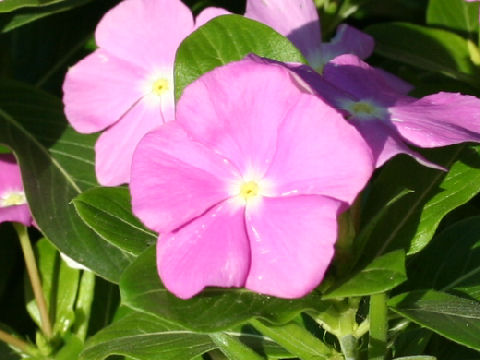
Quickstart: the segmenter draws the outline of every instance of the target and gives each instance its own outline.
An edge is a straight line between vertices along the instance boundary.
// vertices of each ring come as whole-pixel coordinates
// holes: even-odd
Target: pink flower
[[[410,155],[422,164],[432,167],[437,167],[409,148],[409,144],[426,148],[438,147],[465,142],[480,142],[480,99],[455,93],[442,92],[418,99],[407,96],[410,86],[392,75],[370,66],[353,55],[342,55],[326,65],[322,77],[303,66],[297,69],[298,74],[312,87],[314,91],[338,109],[345,111],[351,123],[356,126],[371,148],[378,167],[393,156],[402,153]]]
[[[32,216],[26,200],[20,170],[13,155],[7,154],[0,154],[0,223],[5,222],[16,222],[24,224],[26,226],[32,226]]]
[[[71,68],[67,74],[63,88],[64,94],[65,113],[72,126],[79,132],[89,133],[105,130],[96,143],[96,172],[99,183],[103,185],[118,185],[129,181],[132,154],[135,147],[144,134],[172,119],[174,115],[173,66],[176,51],[181,41],[195,29],[191,11],[179,0],[125,0],[104,15],[96,30],[97,50]],[[199,21],[203,23],[220,14],[226,13],[223,9],[209,8],[199,16]]]
[[[367,182],[372,172],[371,154],[358,132],[334,110],[317,97],[307,93],[284,66],[245,59],[213,70],[186,88],[177,106],[176,120],[146,135],[135,150],[130,187],[134,213],[149,227],[161,233],[157,247],[157,261],[159,274],[166,287],[180,298],[190,298],[207,286],[244,287],[261,293],[287,298],[300,298],[319,284],[333,256],[337,230],[336,217],[355,198]]]
[[[317,10],[312,0],[247,0],[245,16],[252,19],[263,23],[271,27],[281,34],[288,37],[300,50],[313,68],[320,72],[328,61],[340,55],[349,53],[354,54],[362,58],[366,58],[371,55],[374,45],[374,41],[372,37],[346,24],[339,25],[336,36],[328,43],[322,43],[321,28]]]

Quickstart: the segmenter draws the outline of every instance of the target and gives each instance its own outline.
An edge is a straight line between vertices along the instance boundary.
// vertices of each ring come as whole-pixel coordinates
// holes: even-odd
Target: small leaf
[[[388,305],[395,311],[408,319],[421,325],[441,335],[461,344],[475,349],[480,350],[480,303],[476,301],[466,299],[440,292],[431,290],[427,291],[415,291],[399,295],[391,299]]]
[[[467,34],[472,34],[478,32],[479,23],[478,19],[479,13],[478,3],[470,3],[464,0],[430,0],[427,9],[427,23],[433,25],[439,25],[460,32]]]
[[[301,311],[314,308],[320,303],[320,296],[314,292],[304,298],[295,300],[288,300],[265,296],[243,289],[230,289],[208,288],[200,294],[189,300],[181,300],[169,292],[162,284],[157,274],[156,263],[155,246],[153,246],[140,255],[137,260],[123,273],[120,286],[122,303],[138,311],[150,313],[160,318],[196,331],[209,332],[221,331],[244,322],[253,317],[263,317],[278,322],[287,322]]]
[[[216,347],[208,335],[194,333],[182,327],[164,322],[153,316],[143,313],[132,313],[105,328],[88,340],[80,359],[85,360],[101,360],[106,358],[110,355],[118,355],[129,356],[138,360],[187,360],[192,359]]]
[[[323,295],[322,299],[329,299],[347,297],[371,295],[387,291],[395,287],[407,279],[405,267],[405,256],[404,251],[401,250],[388,253],[375,259],[367,266],[349,278],[340,285]]]
[[[226,15],[215,18],[200,28],[184,40],[177,51],[175,66],[175,96],[177,100],[182,93],[184,88],[205,73],[230,62],[243,59],[247,55],[252,53],[275,60],[287,62],[305,62],[303,56],[288,39],[267,26],[239,15]]]
[[[111,188],[102,187],[90,189],[75,198],[73,202],[78,213],[85,223],[104,239],[118,248],[135,256],[139,255],[149,246],[156,242],[157,235],[144,227],[142,223],[132,214],[130,193],[127,188],[123,187]]]
[[[473,45],[470,41],[454,33],[444,30],[419,25],[403,23],[388,23],[369,26],[366,31],[376,39],[375,52],[385,57],[430,71],[442,73],[453,78],[467,83],[479,89],[480,85],[477,80],[479,75],[478,69],[470,59],[469,47]]]

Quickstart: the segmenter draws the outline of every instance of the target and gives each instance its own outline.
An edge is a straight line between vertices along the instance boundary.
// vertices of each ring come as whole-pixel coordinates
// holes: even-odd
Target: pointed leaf
[[[389,306],[396,312],[410,320],[430,329],[435,332],[465,346],[480,350],[480,302],[469,300],[441,292],[433,291],[415,291],[396,296],[389,301]]]
[[[250,53],[276,60],[287,62],[305,62],[304,58],[296,47],[286,38],[267,26],[239,15],[225,15],[213,19],[193,33],[182,42],[177,52],[175,66],[175,96],[177,100],[186,86],[194,81],[204,73],[212,70],[217,67],[233,61],[240,60]]]
[[[157,235],[144,227],[142,223],[132,214],[130,193],[127,188],[123,187],[111,188],[101,187],[87,190],[75,198],[73,202],[78,213],[85,223],[104,239],[115,246],[135,256],[139,255],[149,246],[156,242]]]

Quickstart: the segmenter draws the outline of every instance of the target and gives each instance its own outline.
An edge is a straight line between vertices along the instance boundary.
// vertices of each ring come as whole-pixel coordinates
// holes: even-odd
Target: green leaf
[[[336,287],[332,290],[327,292],[322,298],[327,299],[369,295],[384,292],[395,287],[407,279],[405,267],[405,255],[403,250],[397,250],[374,259],[371,263]]]
[[[69,334],[63,338],[64,343],[60,349],[55,355],[54,360],[69,360],[78,359],[79,354],[83,349],[83,341],[76,336]]]
[[[472,34],[478,32],[479,22],[479,8],[478,3],[470,3],[464,0],[430,0],[427,10],[427,23],[433,25],[438,25],[443,26],[451,30],[462,32],[466,34]]]
[[[410,320],[430,329],[439,334],[465,346],[480,350],[480,303],[476,301],[466,299],[440,292],[431,290],[429,291],[415,291],[402,294],[392,298],[389,302],[389,306],[396,312]]]
[[[103,329],[96,335],[88,340],[80,359],[85,360],[101,360],[110,355],[120,355],[129,356],[138,360],[154,360],[158,359],[167,360],[187,360],[192,359],[216,347],[208,335],[195,333],[177,325],[172,325],[153,316],[143,313],[132,313]]]
[[[228,359],[233,360],[262,360],[265,359],[250,348],[246,346],[240,341],[234,337],[224,333],[214,333],[209,335],[214,344],[226,355]]]
[[[25,7],[41,7],[50,5],[61,2],[66,0],[2,0],[0,3],[0,13],[6,12],[10,12],[17,9]]]
[[[59,253],[50,243],[47,239],[43,238],[36,243],[37,263],[39,273],[45,298],[49,311],[49,315],[53,325],[53,334],[62,336],[67,333],[73,323],[73,307],[76,298],[79,280],[79,270],[71,269],[65,262],[61,261]],[[32,293],[30,283],[27,281],[25,285],[27,310],[39,327],[41,322],[37,305]]]
[[[182,42],[177,52],[175,64],[175,98],[178,100],[184,88],[205,73],[230,62],[240,60],[250,53],[254,53],[260,56],[280,61],[291,62],[306,62],[301,54],[287,38],[282,36],[269,27],[239,15],[224,15],[216,18],[201,27]]]
[[[388,214],[382,218],[373,232],[365,249],[364,258],[372,258],[388,251],[401,248],[408,250],[407,254],[417,253],[428,244],[440,222],[446,214],[473,198],[480,190],[480,147],[476,146],[461,145],[433,151],[427,157],[436,163],[450,169],[448,173],[438,170],[427,168],[418,164],[413,160],[405,156],[398,157],[388,162],[382,169],[376,180],[372,183],[364,212],[366,219],[377,213],[379,209],[401,189],[409,189],[413,191],[399,200],[388,209]]]
[[[465,82],[478,89],[480,86],[478,82],[479,70],[471,60],[470,50],[475,48],[474,44],[462,37],[446,30],[433,28],[419,25],[403,23],[388,23],[369,26],[366,31],[376,39],[375,52],[385,57],[430,71],[442,73],[457,80]]]
[[[70,10],[76,7],[81,6],[91,1],[92,0],[61,0],[63,1],[47,6],[28,8],[23,8],[9,14],[2,15],[2,19],[0,19],[0,24],[1,32],[4,33],[15,29],[19,27],[53,14]],[[3,6],[2,2],[0,2],[0,6]],[[4,4],[7,0],[3,0]]]
[[[415,356],[399,357],[392,360],[437,360],[437,358],[432,356],[417,355],[419,356]]]
[[[408,284],[410,288],[432,288],[440,290],[453,290],[460,291],[477,300],[480,301],[480,253],[478,250],[480,247],[480,217],[476,216],[458,222],[446,229],[437,236],[434,239],[424,251],[416,256],[409,264],[409,272],[416,274],[411,279]]]
[[[156,263],[155,246],[153,246],[140,255],[137,259],[123,274],[120,285],[122,303],[138,311],[152,313],[160,318],[196,331],[211,332],[223,330],[246,321],[254,317],[264,317],[277,322],[287,322],[301,311],[314,308],[320,301],[320,296],[314,292],[304,298],[296,300],[288,300],[265,296],[243,289],[230,289],[208,288],[200,294],[189,300],[181,300],[169,292],[162,284],[157,274]]]
[[[127,188],[123,187],[111,188],[101,187],[91,189],[84,192],[75,198],[73,202],[78,213],[88,226],[92,228],[98,235],[116,247],[135,256],[139,256],[149,245],[156,243],[157,235],[144,227],[142,223],[132,214],[130,193]]]
[[[103,240],[80,219],[71,203],[72,199],[84,190],[96,185],[94,166],[94,144],[97,136],[79,134],[69,127],[64,117],[62,103],[56,98],[29,86],[18,83],[3,81],[0,87],[0,141],[13,149],[21,167],[26,196],[39,228],[60,250],[76,261],[87,266],[98,274],[112,281],[118,281],[122,270],[133,260],[131,255]]]

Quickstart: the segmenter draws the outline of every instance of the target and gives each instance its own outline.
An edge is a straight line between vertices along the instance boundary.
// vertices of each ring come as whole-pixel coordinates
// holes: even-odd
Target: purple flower
[[[344,111],[349,120],[360,132],[371,148],[376,162],[376,167],[382,166],[385,161],[398,154],[403,153],[411,156],[421,163],[427,166],[440,168],[409,148],[409,144],[426,148],[437,147],[471,141],[480,143],[480,99],[472,96],[443,92],[418,99],[406,95],[412,86],[390,74],[370,66],[354,55],[343,55],[326,64],[322,77],[304,65],[294,70],[319,95],[338,109]]]
[[[281,34],[288,37],[294,45],[298,47],[313,68],[320,72],[328,61],[340,55],[349,53],[354,54],[362,58],[366,58],[371,55],[374,45],[374,41],[372,37],[346,24],[339,25],[336,36],[328,43],[322,43],[320,22],[317,10],[312,0],[247,0],[245,16],[252,19],[263,23],[271,27]]]
[[[250,58],[212,70],[186,88],[177,106],[176,120],[146,135],[139,144],[133,158],[131,184],[133,211],[147,226],[161,233],[157,246],[157,260],[159,275],[168,289],[180,298],[190,298],[207,286],[244,287],[261,293],[287,298],[300,298],[319,284],[333,256],[337,230],[337,215],[351,203],[367,182],[373,169],[371,153],[358,132],[336,111],[319,98],[306,92],[285,67],[275,64],[266,64]]]
[[[13,155],[7,154],[0,154],[0,223],[5,222],[16,222],[24,224],[26,226],[31,226],[33,220],[25,195],[20,170]]]
[[[63,88],[64,94],[65,113],[72,126],[79,132],[89,133],[105,130],[96,143],[96,173],[99,184],[113,186],[129,181],[132,155],[135,147],[144,134],[174,118],[173,67],[176,51],[181,41],[195,29],[191,11],[179,0],[125,0],[104,15],[96,30],[97,50],[71,68],[67,74]],[[210,8],[198,16],[200,23],[204,23],[214,17],[226,12],[222,9]]]

